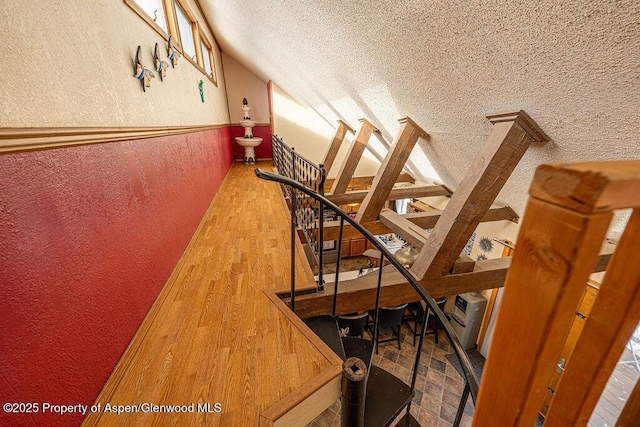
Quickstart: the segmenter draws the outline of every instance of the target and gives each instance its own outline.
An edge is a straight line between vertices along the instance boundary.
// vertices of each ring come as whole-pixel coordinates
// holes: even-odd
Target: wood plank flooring
[[[182,258],[96,401],[102,410],[88,415],[82,425],[167,425],[258,426],[260,414],[298,389],[308,390],[310,382],[327,376],[328,371],[335,371],[342,362],[323,343],[308,339],[299,323],[291,322],[267,296],[264,291],[288,287],[290,282],[290,246],[289,221],[278,184],[258,179],[253,173],[254,167],[236,163],[231,169]],[[138,405],[146,403],[157,405],[194,405],[196,410],[188,413],[144,412],[149,406],[133,406],[127,409],[139,412],[117,414],[105,411],[106,403],[113,405]],[[312,278],[309,266],[298,261],[296,268],[297,284],[306,286]],[[197,411],[198,403],[220,404],[220,413]],[[271,170],[271,162],[263,162],[258,167]]]

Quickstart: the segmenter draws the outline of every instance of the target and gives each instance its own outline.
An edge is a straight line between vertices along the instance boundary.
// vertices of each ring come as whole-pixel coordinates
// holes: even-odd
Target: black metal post
[[[374,319],[373,340],[375,347],[376,355],[378,351],[378,339],[377,335],[378,329],[379,305],[380,300],[381,286],[382,272],[384,261],[384,253],[381,253],[380,260],[376,297],[375,312]]]
[[[295,248],[296,226],[296,221],[297,201],[294,188],[290,188],[291,200],[291,309],[295,314],[295,254],[296,246]],[[294,148],[292,148],[292,176],[295,176],[295,155]]]
[[[466,403],[467,402],[470,391],[469,385],[468,381],[465,381],[465,386],[456,415],[456,417],[453,424],[453,427],[458,427],[460,424]]]
[[[319,214],[318,225],[319,233],[318,256],[319,269],[318,272],[318,293],[324,293],[324,279],[323,281],[324,258],[323,254],[324,250],[324,238],[323,234],[324,228],[324,204],[319,202]],[[321,195],[324,195],[324,183],[326,175],[326,172],[323,164],[319,164],[319,180],[317,192]]]
[[[412,377],[411,387],[410,389],[412,393],[414,392],[417,378],[418,369],[421,357],[421,351],[423,344],[425,335],[426,327],[429,317],[429,307],[426,303],[422,320],[420,339],[419,340],[416,357],[414,363]],[[407,406],[407,414],[409,414],[412,401],[411,400]]]
[[[344,223],[344,218],[340,217],[339,239],[338,240],[337,252],[336,269],[334,285],[334,290],[333,305],[332,314],[335,318],[336,314],[337,299],[339,278],[341,255],[342,247],[342,243]]]
[[[350,357],[343,362],[342,369],[341,394],[341,427],[364,427],[365,413],[365,405],[367,378],[367,369],[366,365],[361,359],[354,357]]]

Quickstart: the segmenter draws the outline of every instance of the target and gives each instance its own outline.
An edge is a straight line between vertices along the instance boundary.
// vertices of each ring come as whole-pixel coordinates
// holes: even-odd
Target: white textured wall
[[[133,77],[133,64],[137,46],[141,44],[145,66],[153,69],[153,49],[156,42],[160,44],[162,56],[166,57],[166,41],[121,0],[107,0],[85,1],[78,0],[50,1],[1,0],[0,5],[0,38],[3,42],[0,64],[0,127],[99,126],[151,126],[220,124],[229,122],[221,59],[218,49],[213,47],[218,79],[218,88],[188,61],[182,57],[175,69],[169,67],[164,83],[157,76],[144,94],[138,80]],[[200,79],[204,82],[205,103],[201,102],[198,87]],[[194,14],[200,13],[192,0],[186,0]],[[209,39],[214,40],[204,25],[200,25]]]
[[[250,112],[251,119],[259,123],[270,123],[267,84],[258,78],[235,60],[223,53],[222,59],[226,80],[226,86],[230,119],[233,124],[236,124],[243,119],[242,102],[243,98],[247,99],[248,105],[252,108]]]
[[[484,115],[503,110],[525,109],[554,141],[546,145],[531,147],[498,197],[523,215],[528,189],[536,166],[543,163],[632,158],[640,158],[640,3],[636,0],[563,1],[551,0],[527,0],[523,1],[481,0],[430,2],[419,0],[360,2],[347,1],[239,2],[231,0],[202,0],[204,10],[211,16],[223,48],[264,79],[272,79],[295,97],[323,114],[331,124],[339,117],[353,124],[363,115],[379,126],[388,140],[393,139],[400,117],[410,116],[431,135],[431,142],[421,141],[410,159],[423,178],[438,175],[449,187],[456,188],[491,129]],[[249,31],[244,31],[244,22],[260,22]]]

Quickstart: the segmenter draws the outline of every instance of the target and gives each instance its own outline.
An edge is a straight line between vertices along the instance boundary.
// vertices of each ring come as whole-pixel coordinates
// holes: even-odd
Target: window
[[[209,33],[203,33],[200,23],[192,12],[186,0],[122,0],[128,6],[164,38],[164,40],[169,40],[169,34],[173,35],[176,49],[190,62],[203,73],[217,86],[217,79],[213,46],[217,46],[209,41],[206,35],[212,32],[209,26]]]
[[[194,34],[193,30],[195,23],[189,16],[182,7],[180,3],[176,2],[175,7],[178,26],[178,30],[183,51],[183,54],[196,62],[196,51]]]
[[[167,24],[167,20],[163,4],[163,0],[124,0],[128,5],[155,29],[162,35],[168,34]]]
[[[206,74],[212,79],[213,83],[217,86],[217,79],[215,71],[215,65],[214,58],[212,50],[212,45],[208,41],[201,30],[199,31],[200,37],[200,43],[202,55],[202,65]]]

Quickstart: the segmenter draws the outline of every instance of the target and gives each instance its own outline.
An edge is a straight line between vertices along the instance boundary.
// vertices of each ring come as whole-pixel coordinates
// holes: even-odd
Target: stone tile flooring
[[[437,426],[442,427],[452,426],[461,398],[464,385],[461,377],[445,356],[452,351],[444,332],[440,331],[439,336],[439,343],[435,343],[433,334],[425,336],[425,341],[422,352],[416,384],[416,391],[411,409],[411,413],[423,427]],[[415,359],[416,351],[413,345],[413,337],[407,326],[403,325],[402,330],[403,342],[401,351],[397,350],[397,342],[381,343],[378,356],[374,354],[373,363],[377,366],[387,370],[410,385],[413,363]],[[340,401],[337,401],[314,420],[306,427],[327,427],[340,426]],[[472,426],[473,406],[469,397],[460,426]],[[371,338],[368,332],[365,338]],[[386,337],[381,333],[381,340]]]

